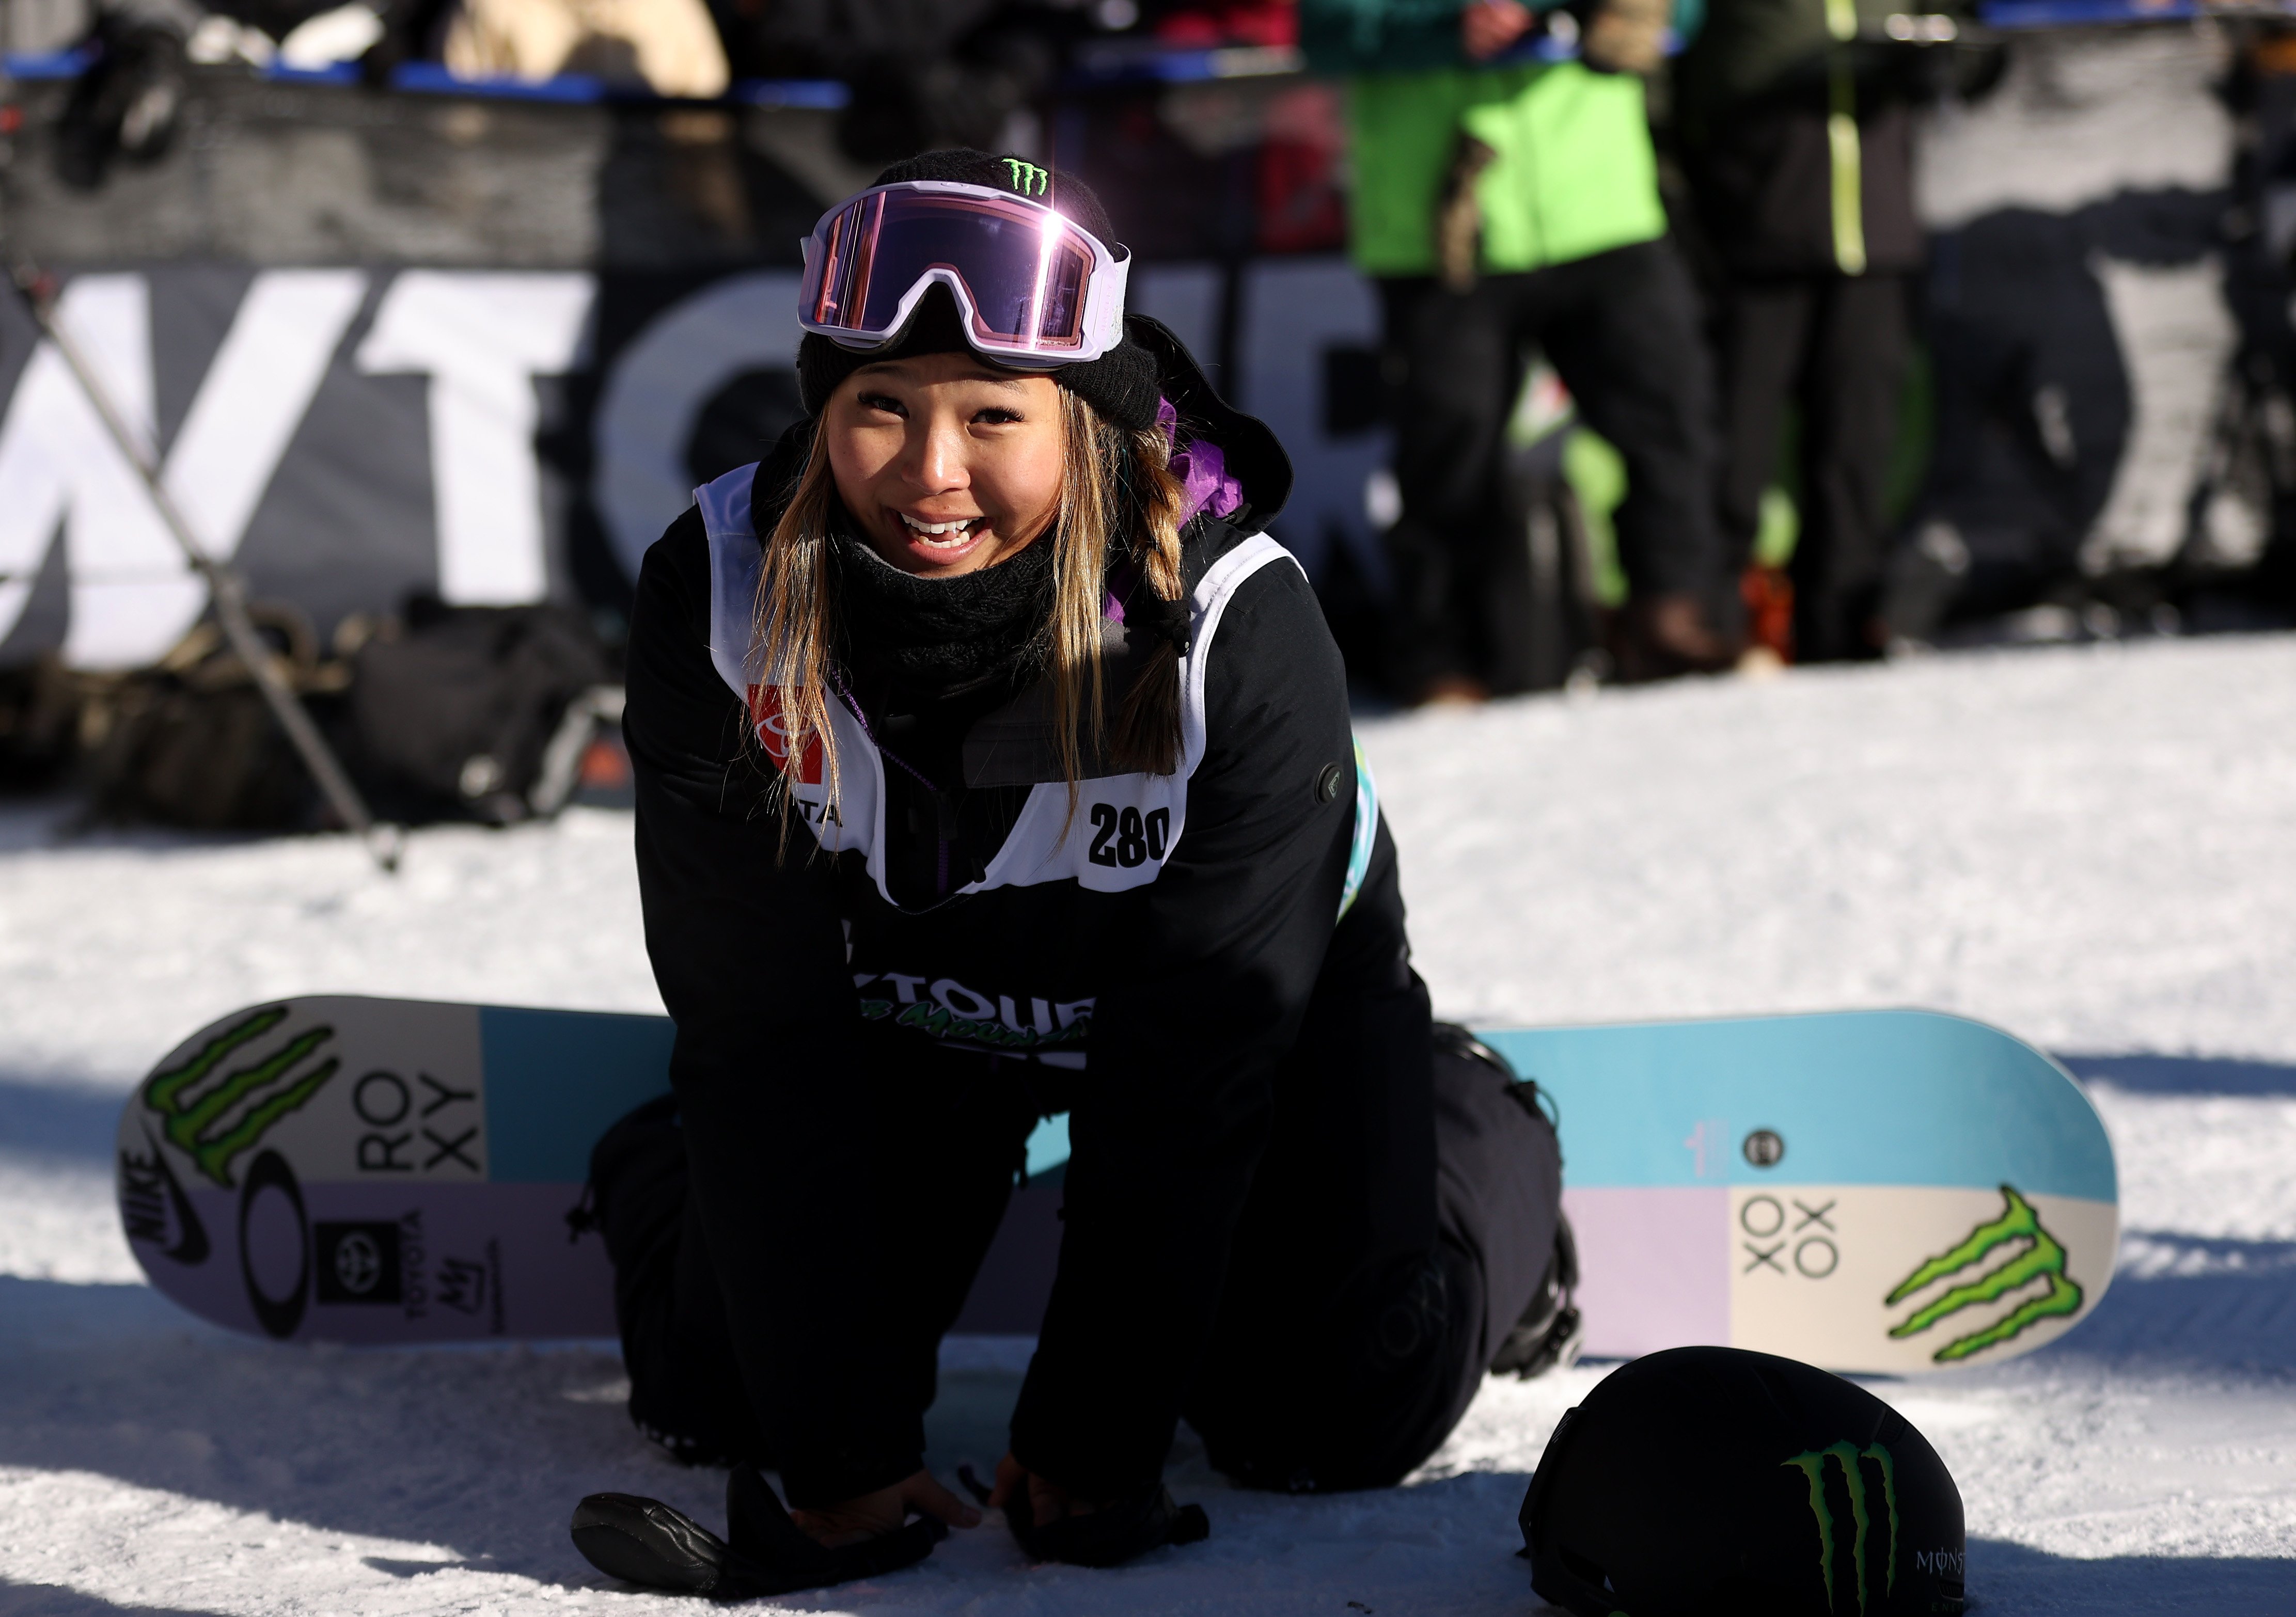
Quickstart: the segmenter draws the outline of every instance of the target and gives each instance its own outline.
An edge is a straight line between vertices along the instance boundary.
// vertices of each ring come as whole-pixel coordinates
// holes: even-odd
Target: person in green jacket
[[[1504,545],[1514,543],[1500,494],[1505,428],[1532,347],[1545,350],[1589,424],[1620,449],[1629,485],[1615,524],[1630,598],[1614,629],[1612,650],[1623,677],[1643,678],[1729,666],[1736,649],[1713,625],[1726,586],[1714,515],[1712,384],[1693,283],[1667,233],[1640,75],[1659,67],[1669,20],[1664,0],[1593,0],[1583,22],[1583,60],[1546,62],[1524,55],[1543,15],[1558,39],[1565,23],[1511,0],[1302,0],[1301,33],[1311,69],[1348,78],[1351,135],[1353,257],[1382,291],[1402,514],[1387,538],[1398,576],[1393,674],[1411,701],[1479,698],[1505,657],[1488,630]]]

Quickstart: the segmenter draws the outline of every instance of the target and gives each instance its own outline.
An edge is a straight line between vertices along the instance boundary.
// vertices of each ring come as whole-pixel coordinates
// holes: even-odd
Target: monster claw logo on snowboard
[[[2013,1186],[2000,1187],[2005,1205],[2002,1216],[1976,1227],[1964,1240],[1919,1266],[1893,1289],[1885,1302],[1892,1307],[1928,1286],[2021,1241],[2030,1244],[2005,1262],[1950,1289],[1890,1330],[1893,1339],[1912,1336],[1966,1309],[1989,1303],[2042,1279],[2046,1287],[1989,1326],[1948,1343],[1931,1356],[1939,1363],[1953,1363],[2018,1335],[2039,1320],[2079,1313],[2086,1294],[2066,1273],[2066,1250],[2045,1229],[2034,1207]]]
[[[2013,1358],[2051,1343],[2095,1307],[2111,1284],[2119,1227],[2117,1174],[2102,1119],[2075,1081],[2045,1054],[1991,1027],[1938,1013],[1878,1011],[1576,1029],[1491,1030],[1486,1041],[1561,1102],[1565,1204],[1578,1239],[1587,1352],[1623,1358],[1687,1343],[1711,1343],[1787,1356],[1841,1373],[1923,1374]]]
[[[234,1050],[271,1031],[287,1017],[287,1009],[275,1006],[249,1015],[208,1041],[181,1066],[155,1073],[144,1087],[144,1105],[160,1118],[167,1139],[184,1152],[205,1177],[221,1188],[233,1188],[232,1160],[256,1147],[280,1119],[307,1104],[338,1070],[340,1062],[331,1058],[295,1077],[290,1072],[334,1036],[332,1026],[308,1028],[272,1055],[234,1072],[209,1088],[198,1089]],[[243,1100],[251,1104],[226,1126],[225,1116]]]
[[[1893,1459],[1887,1447],[1877,1442],[1861,1450],[1844,1441],[1789,1458],[1781,1465],[1800,1468],[1808,1479],[1809,1505],[1820,1538],[1820,1564],[1830,1611],[1840,1609],[1836,1594],[1836,1548],[1839,1527],[1825,1488],[1829,1459],[1838,1464],[1842,1476],[1852,1529],[1851,1565],[1860,1613],[1866,1610],[1868,1584],[1868,1546],[1873,1524],[1864,1462],[1871,1460],[1878,1466],[1888,1539],[1883,1553],[1883,1596],[1894,1593],[1899,1532]]]

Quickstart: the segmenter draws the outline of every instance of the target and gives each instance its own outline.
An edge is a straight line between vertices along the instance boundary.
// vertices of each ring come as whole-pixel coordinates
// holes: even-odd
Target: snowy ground
[[[1972,1592],[1986,1612],[2296,1611],[2296,638],[1933,659],[1911,666],[1526,702],[1365,727],[1403,856],[1421,964],[1449,1015],[1527,1021],[1919,1003],[1979,1015],[2077,1059],[2116,1135],[2128,1231],[2118,1282],[2095,1317],[2062,1344],[2006,1368],[1874,1385],[1928,1433],[1958,1477],[1970,1512]],[[637,1612],[645,1598],[607,1588],[571,1551],[563,1527],[574,1498],[602,1486],[660,1494],[714,1515],[718,1479],[656,1461],[627,1427],[611,1351],[357,1352],[257,1344],[194,1324],[142,1286],[111,1205],[107,1147],[120,1097],[158,1052],[226,1007],[327,989],[587,1007],[657,1008],[639,942],[626,817],[593,812],[521,833],[425,832],[390,880],[341,842],[236,843],[145,838],[49,845],[53,809],[0,809],[0,1614]],[[794,1603],[798,1610],[892,1613],[1526,1613],[1533,1606],[1512,1517],[1552,1424],[1603,1372],[1589,1366],[1542,1384],[1490,1383],[1459,1433],[1413,1486],[1382,1494],[1295,1501],[1229,1491],[1183,1449],[1174,1479],[1212,1511],[1214,1539],[1111,1574],[1025,1566],[1001,1531],[958,1535],[917,1572]],[[993,1459],[1023,1344],[953,1343],[934,1460]]]

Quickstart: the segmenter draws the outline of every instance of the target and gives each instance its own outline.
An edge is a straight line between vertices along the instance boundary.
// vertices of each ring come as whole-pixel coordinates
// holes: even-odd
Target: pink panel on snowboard
[[[260,1186],[248,1200],[245,1262],[240,1245],[242,1193],[202,1187],[189,1190],[186,1201],[203,1234],[189,1262],[147,1241],[139,1253],[156,1287],[192,1311],[225,1327],[256,1334],[360,1343],[611,1336],[615,1333],[611,1270],[596,1233],[571,1239],[566,1216],[582,1195],[579,1184],[392,1184],[319,1181],[299,1186],[302,1216],[283,1189]],[[271,1303],[267,1323],[250,1293],[258,1287]]]
[[[1723,1188],[1566,1188],[1562,1202],[1576,1235],[1581,1277],[1577,1294],[1586,1324],[1586,1353],[1602,1357],[1629,1357],[1673,1346],[1729,1343],[1728,1191]]]

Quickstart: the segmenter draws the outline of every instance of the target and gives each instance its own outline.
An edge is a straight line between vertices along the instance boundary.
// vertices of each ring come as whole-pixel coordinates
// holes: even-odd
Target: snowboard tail
[[[2054,1060],[2001,1031],[1965,1018],[1923,1011],[1881,1011],[1488,1033],[1483,1037],[1555,1097],[1562,1111],[1566,1205],[1579,1239],[1588,1353],[1620,1357],[1697,1343],[1780,1353],[1837,1369],[1912,1374],[2013,1356],[2054,1340],[2093,1309],[2109,1286],[2118,1249],[2117,1174],[2108,1136],[2087,1095]]]

